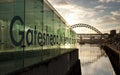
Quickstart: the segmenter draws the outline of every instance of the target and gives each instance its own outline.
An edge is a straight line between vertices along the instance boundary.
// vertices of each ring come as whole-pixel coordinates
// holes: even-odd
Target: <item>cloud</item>
[[[94,16],[95,16],[97,12],[93,9],[91,8],[86,8],[79,5],[78,5],[68,2],[66,4],[62,4],[63,0],[61,1],[55,2],[58,4],[53,4],[53,5],[57,10],[65,19],[68,23],[68,24],[72,25],[78,23],[84,23],[89,22],[86,20],[88,20]]]
[[[114,11],[110,13],[115,16],[120,16],[120,9],[119,11]]]
[[[116,11],[112,11],[111,14],[112,15],[108,15],[97,18],[97,22],[100,24],[120,24],[120,10]]]
[[[95,19],[93,19],[93,22],[95,22],[97,26],[95,26],[99,28],[99,30],[101,30],[103,32],[107,32],[113,29],[117,29],[115,30],[120,31],[120,10],[116,11],[112,11],[110,15],[106,15],[101,17],[99,17]]]
[[[69,2],[65,0],[61,0],[56,3],[59,5],[64,5],[69,4]]]
[[[114,2],[120,2],[120,0],[99,0],[99,2],[105,3]]]
[[[103,5],[99,5],[94,8],[99,9],[103,9],[108,8]]]
[[[117,6],[119,6],[114,4],[113,4],[112,8],[110,8],[111,6],[108,5],[110,4],[104,5],[102,4],[104,3],[115,2],[120,2],[120,0],[89,0],[91,1],[87,4],[85,3],[89,1],[87,0],[74,0],[76,1],[72,0],[50,0],[50,1],[52,4],[60,14],[68,23],[70,25],[71,25],[79,23],[83,23],[91,25],[95,27],[101,31],[105,31],[105,32],[110,31],[108,30],[106,31],[106,29],[103,28],[106,27],[108,29],[112,29],[114,27],[112,27],[108,25],[113,25],[113,26],[117,24],[120,24],[120,9],[118,10],[118,8],[118,7],[114,9],[115,10],[117,10],[117,11],[113,11],[114,6],[116,7]],[[116,3],[118,4],[120,3]],[[110,5],[112,5],[111,3]],[[120,26],[116,26],[118,27]],[[114,29],[115,28],[116,28],[115,26]],[[77,29],[76,30],[77,32]]]

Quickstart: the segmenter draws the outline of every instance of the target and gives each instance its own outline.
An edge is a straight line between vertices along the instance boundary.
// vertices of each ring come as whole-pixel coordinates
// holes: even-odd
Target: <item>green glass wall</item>
[[[0,0],[0,75],[4,75],[5,74],[13,71],[22,68],[24,63],[23,62],[23,49],[22,44],[23,46],[23,41],[21,41],[21,46],[15,46],[13,43],[13,42],[16,44],[17,45],[17,43],[15,43],[18,42],[19,42],[19,39],[20,41],[22,36],[20,35],[19,34],[20,31],[24,31],[24,23],[21,23],[19,20],[23,19],[21,20],[24,21],[24,0]],[[11,38],[11,34],[13,39],[14,37],[14,40],[13,41],[12,43]],[[17,19],[17,21],[14,20]],[[17,42],[15,42],[14,42],[15,40]],[[14,21],[14,25],[13,23]]]
[[[46,4],[43,0],[0,0],[0,75],[2,75],[18,70],[23,68],[51,58],[56,56],[62,53],[70,51],[69,50],[63,50],[67,48],[75,48],[76,40],[76,34],[71,30],[67,27],[65,23],[60,16],[55,13],[56,11],[51,8],[50,5]],[[63,49],[60,48],[65,48]]]

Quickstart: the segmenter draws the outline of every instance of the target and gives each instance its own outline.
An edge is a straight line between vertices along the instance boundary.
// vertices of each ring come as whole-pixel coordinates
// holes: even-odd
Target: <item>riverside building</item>
[[[15,71],[31,65],[36,63],[41,62],[45,60],[53,57],[60,54],[60,50],[64,48],[64,49],[69,48],[75,48],[76,46],[76,36],[75,32],[71,30],[69,26],[63,18],[59,14],[50,4],[47,0],[0,0],[0,64],[0,75]],[[52,53],[53,50],[51,49],[55,49],[54,52],[56,53]]]

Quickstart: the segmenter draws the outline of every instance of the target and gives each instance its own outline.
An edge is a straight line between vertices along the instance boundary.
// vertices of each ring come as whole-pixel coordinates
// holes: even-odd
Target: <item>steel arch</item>
[[[103,33],[99,31],[99,30],[92,26],[91,25],[79,23],[79,24],[72,25],[71,28],[73,29],[74,28],[81,27],[85,27],[90,29],[98,33],[98,34],[102,34]]]

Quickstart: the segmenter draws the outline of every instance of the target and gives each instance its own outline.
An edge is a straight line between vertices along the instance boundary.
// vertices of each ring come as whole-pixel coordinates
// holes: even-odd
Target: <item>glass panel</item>
[[[25,46],[24,56],[25,54],[24,59],[24,65],[25,67],[39,62],[41,61],[41,53],[43,41],[42,39],[43,33],[42,35],[43,22],[42,24],[43,19],[42,21],[43,16],[42,18],[43,14],[43,4],[42,0],[26,0],[25,17],[25,44],[26,48]]]
[[[59,50],[60,46],[59,41],[60,43],[59,39],[60,33],[59,35],[60,29],[60,21],[59,17],[55,14],[54,15],[54,29],[55,41],[55,48],[58,48]]]
[[[61,20],[60,31],[60,37],[61,45],[60,43],[61,48],[65,48],[65,33],[66,25],[64,25],[64,24]]]
[[[45,4],[44,5],[44,22],[43,20],[44,24],[43,29],[43,33],[48,35],[47,38],[47,45],[44,45],[43,49],[52,48],[53,48],[54,44],[54,38],[53,40],[54,34],[54,14],[52,10]]]
[[[14,71],[23,67],[23,49],[22,47],[23,43],[23,39],[24,33],[23,35],[24,29],[24,0],[0,0],[0,74],[3,75],[1,74],[6,74],[6,73]]]
[[[61,50],[60,48],[70,48],[75,47],[75,33],[66,27],[65,23],[64,23],[58,15],[54,12],[56,10],[54,10],[49,7],[51,5],[48,5],[41,0],[0,0],[0,75],[3,75],[23,68],[51,58],[69,51],[71,50],[69,49],[66,50],[64,49]],[[70,47],[67,46],[69,45]]]

